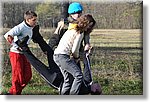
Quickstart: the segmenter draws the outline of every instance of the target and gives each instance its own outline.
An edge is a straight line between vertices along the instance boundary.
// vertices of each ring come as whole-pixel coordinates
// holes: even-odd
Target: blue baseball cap
[[[81,4],[77,2],[74,2],[70,4],[68,9],[68,13],[71,14],[77,13],[78,12],[82,12],[83,10],[83,8]]]

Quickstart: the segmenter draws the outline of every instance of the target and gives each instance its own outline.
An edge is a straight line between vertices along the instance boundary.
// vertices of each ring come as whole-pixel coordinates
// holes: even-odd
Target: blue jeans
[[[54,60],[59,67],[63,75],[64,79],[64,81],[61,92],[62,95],[68,94],[75,95],[79,94],[79,93],[81,86],[81,85],[83,81],[83,77],[81,69],[78,67],[74,60],[71,60],[69,55],[61,54],[55,54],[54,56]],[[74,79],[72,84],[71,82],[71,78],[69,76],[70,73],[73,77]]]

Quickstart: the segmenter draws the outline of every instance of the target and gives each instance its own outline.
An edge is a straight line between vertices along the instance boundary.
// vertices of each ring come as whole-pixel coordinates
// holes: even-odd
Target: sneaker
[[[91,95],[98,95],[102,94],[102,92],[101,85],[98,83],[92,83],[91,86]]]

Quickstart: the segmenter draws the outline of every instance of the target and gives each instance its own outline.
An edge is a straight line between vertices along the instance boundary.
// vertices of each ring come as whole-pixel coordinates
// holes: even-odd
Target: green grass
[[[142,34],[140,30],[102,30],[98,30],[91,34],[91,41],[94,48],[94,51],[92,57],[91,55],[92,68],[92,72],[94,79],[94,80],[98,80],[102,84],[103,94],[124,95],[124,94],[133,95],[139,95],[143,94],[143,89],[142,78],[143,74],[142,59]]]
[[[97,29],[92,32],[91,37],[91,45],[92,45],[94,49],[93,53],[91,57],[91,64],[93,80],[97,81],[101,84],[103,93],[105,95],[142,95],[143,93],[143,60],[142,56],[143,52],[142,37],[142,31],[138,29],[126,29],[122,30],[118,29]],[[33,68],[33,75],[32,79],[22,92],[22,94],[40,94],[45,95],[43,94],[54,95],[58,95],[58,91],[54,89],[51,88],[40,76]],[[7,56],[9,46],[5,46],[6,48],[3,54],[4,54],[3,81],[3,93],[6,93],[11,85],[11,69],[8,56],[8,54]],[[46,57],[39,48],[37,44],[32,43],[30,46],[32,50],[39,59],[47,65],[47,61]],[[49,35],[51,31],[52,30],[41,30],[41,32],[46,40],[52,35]]]

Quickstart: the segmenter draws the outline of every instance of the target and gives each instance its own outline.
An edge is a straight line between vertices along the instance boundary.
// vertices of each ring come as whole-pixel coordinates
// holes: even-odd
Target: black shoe
[[[101,85],[98,83],[92,83],[91,88],[91,95],[101,95],[102,93]]]

